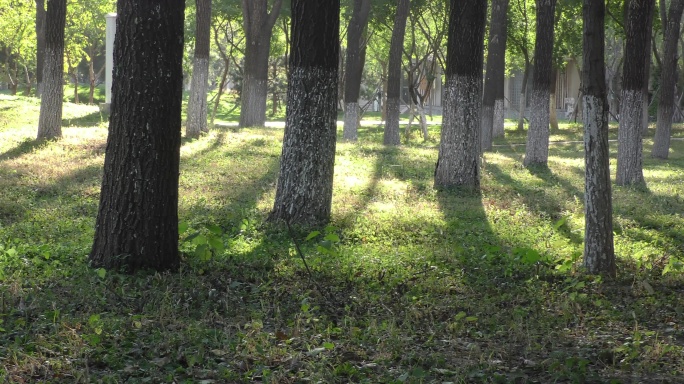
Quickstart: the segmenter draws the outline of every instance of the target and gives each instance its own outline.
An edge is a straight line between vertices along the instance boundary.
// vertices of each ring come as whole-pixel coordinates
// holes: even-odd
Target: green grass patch
[[[614,188],[615,243],[620,277],[614,282],[583,274],[580,265],[583,236],[583,148],[581,127],[564,124],[551,140],[568,142],[551,146],[549,169],[526,169],[521,166],[524,138],[509,121],[506,137],[495,141],[494,151],[483,156],[482,193],[435,192],[432,185],[440,126],[430,126],[431,141],[423,142],[416,130],[410,141],[398,148],[383,147],[381,123],[361,127],[359,143],[338,142],[331,228],[320,228],[317,236],[265,222],[274,198],[283,129],[214,129],[199,140],[183,140],[181,151],[180,206],[182,267],[176,274],[141,273],[131,276],[88,268],[87,261],[98,203],[107,128],[96,107],[65,104],[63,138],[56,141],[34,142],[39,105],[34,99],[0,97],[0,381],[71,383],[78,382],[281,383],[312,382],[425,383],[678,382],[684,374],[684,277],[681,272],[684,255],[684,143],[674,139],[669,161],[644,160],[648,189]],[[645,153],[649,152],[652,140],[647,137]]]

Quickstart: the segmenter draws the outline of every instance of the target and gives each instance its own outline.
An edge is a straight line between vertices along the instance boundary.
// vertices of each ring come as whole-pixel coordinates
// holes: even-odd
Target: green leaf
[[[205,236],[201,235],[198,235],[192,239],[192,243],[196,245],[202,245],[207,244],[207,239]]]
[[[476,322],[478,319],[478,317],[474,316],[469,316],[465,318],[465,321],[470,322]]]
[[[323,342],[323,347],[328,350],[330,350],[334,349],[334,344],[331,342],[325,342],[324,344]]]
[[[100,268],[96,269],[96,271],[97,274],[100,279],[104,279],[106,275],[107,272],[106,271],[104,268]]]
[[[179,223],[178,227],[179,235],[181,235],[187,231],[189,227],[188,223],[184,221],[183,221]]]
[[[220,253],[224,251],[224,245],[221,239],[217,238],[210,238],[208,241],[210,246],[215,252]]]
[[[323,238],[326,240],[332,242],[340,242],[340,240],[339,236],[333,233],[329,233]]]
[[[306,241],[308,241],[320,235],[320,232],[318,231],[314,231],[310,233],[309,233],[305,240]]]
[[[205,224],[205,227],[211,232],[217,235],[221,235],[223,234],[223,230],[218,225],[214,224]]]
[[[557,230],[561,228],[567,221],[568,220],[568,216],[564,216],[553,225],[554,229]]]
[[[460,312],[454,316],[454,319],[457,321],[461,319],[466,317],[468,315],[464,312],[462,311]]]

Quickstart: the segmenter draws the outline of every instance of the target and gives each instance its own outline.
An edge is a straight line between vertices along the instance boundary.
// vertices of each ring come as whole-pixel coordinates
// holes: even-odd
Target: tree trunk
[[[347,31],[347,44],[345,68],[345,87],[344,92],[345,112],[343,132],[343,139],[350,141],[358,141],[359,106],[358,102],[360,91],[364,60],[361,53],[362,49],[363,32],[368,24],[368,18],[370,10],[370,0],[354,0],[353,13]]]
[[[684,6],[684,0],[672,0],[669,7],[667,22],[664,33],[664,49],[662,59],[662,66],[656,130],[652,152],[652,157],[662,159],[668,159],[670,143],[670,134],[675,103],[675,94],[674,90],[676,82],[677,56],[678,42],[680,30],[680,23]]]
[[[274,206],[269,220],[284,220],[289,223],[309,226],[325,224],[330,221],[336,140],[336,132],[339,60],[339,18],[340,0],[317,1],[303,0],[292,0],[292,25],[286,121],[280,169]]]
[[[173,270],[179,266],[178,238],[178,192],[181,128],[182,72],[185,0],[157,0],[151,1],[119,0],[117,12],[111,113],[104,168],[104,174],[93,247],[89,257],[92,266],[133,272],[140,269]]]
[[[270,13],[267,10],[268,0],[242,0],[243,19],[246,41],[244,56],[244,73],[241,97],[240,127],[264,126],[265,122],[268,85],[268,61],[272,34],[274,25],[280,12],[282,0],[275,0]]]
[[[556,0],[536,0],[537,9],[536,14],[537,18],[534,62],[533,89],[531,95],[531,118],[527,138],[526,153],[524,161],[524,166],[537,165],[546,166],[548,161],[549,137],[549,107],[551,75],[552,71],[552,57],[554,38],[554,20]]]
[[[410,6],[410,0],[398,0],[390,46],[388,70],[386,110],[386,117],[383,141],[385,145],[400,145],[400,135],[399,131],[400,109],[401,78],[402,57],[406,25]]]
[[[487,0],[467,0],[463,1],[451,0],[447,49],[446,82],[444,93],[444,109],[439,152],[435,173],[434,188],[443,189],[463,187],[479,191],[480,179],[480,146],[483,60],[484,36],[487,8]]]
[[[497,101],[500,102],[500,107],[503,107],[504,87],[505,55],[507,36],[507,12],[509,0],[494,0],[492,4],[490,30],[488,46],[488,54],[482,108],[482,151],[486,151],[491,150],[493,136],[503,136],[503,110],[501,110],[501,117],[495,115]]]
[[[519,115],[518,119],[517,130],[520,132],[524,131],[525,118],[526,114],[527,94],[527,87],[529,78],[530,66],[528,59],[526,57],[525,62],[525,67],[523,73],[523,78],[521,86],[520,100],[519,107]]]
[[[558,72],[557,68],[553,67],[552,69],[550,83],[550,88],[549,117],[549,123],[551,131],[555,132],[559,130],[559,126],[558,121],[556,103],[557,99],[556,96],[557,80]]]
[[[645,64],[642,94],[643,99],[642,108],[642,137],[644,137],[648,134],[649,124],[649,106],[650,102],[649,97],[649,86],[651,62],[651,49],[653,29],[653,16],[654,10],[651,10],[652,15],[648,18],[647,25],[647,34],[646,51],[644,55]],[[655,6],[651,7],[655,9]]]
[[[36,60],[36,96],[40,98],[42,93],[43,76],[45,57],[46,40],[45,29],[46,17],[45,0],[35,0],[36,4],[36,35],[37,41]]]
[[[74,103],[76,104],[80,103],[79,95],[78,90],[79,81],[78,78],[78,71],[77,67],[72,67],[74,68],[71,68],[73,83],[74,81]]]
[[[186,137],[198,138],[202,132],[208,132],[207,121],[207,96],[211,21],[211,0],[196,0],[196,33],[191,90],[188,106],[186,128]]]
[[[585,231],[584,264],[590,274],[605,274],[612,277],[616,276],[612,221],[612,207],[609,160],[608,125],[608,106],[605,81],[604,46],[604,28],[605,6],[604,1],[583,0],[584,37],[583,50],[583,96],[584,108],[583,117],[585,129],[584,139],[585,147]]]
[[[646,61],[649,56],[648,43],[650,39],[650,32],[648,26],[654,7],[654,0],[629,0],[627,7],[626,40],[625,61],[623,66],[619,129],[618,130],[618,148],[616,184],[621,185],[644,184],[643,172],[642,145],[643,122],[642,118],[644,97],[643,92],[646,79]]]
[[[47,3],[45,37],[46,35],[45,59],[43,77],[43,85],[37,139],[50,139],[61,137],[61,127],[63,96],[64,42],[64,36],[66,17],[66,0],[48,0]]]
[[[214,104],[212,113],[211,118],[211,125],[213,126],[217,110],[226,85],[227,77],[229,70],[230,61],[224,59],[224,69],[223,69],[219,86]]]

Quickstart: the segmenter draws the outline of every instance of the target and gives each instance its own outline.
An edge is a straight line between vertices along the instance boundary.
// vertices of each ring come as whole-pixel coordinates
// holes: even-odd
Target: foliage
[[[282,136],[282,129],[212,130],[207,137],[183,142],[180,197],[181,245],[186,257],[178,274],[141,273],[131,276],[88,268],[86,256],[92,241],[107,129],[96,107],[66,103],[64,136],[60,141],[34,142],[33,137],[39,104],[33,99],[0,95],[0,292],[0,380],[11,382],[305,382],[677,382],[684,374],[684,352],[681,342],[684,222],[678,212],[684,211],[684,142],[675,139],[668,164],[645,158],[645,175],[650,189],[615,188],[615,242],[621,276],[613,282],[584,274],[578,262],[582,246],[582,128],[567,124],[551,136],[552,145],[548,170],[530,170],[519,166],[525,137],[507,125],[507,137],[495,142],[496,151],[483,155],[482,194],[438,193],[431,189],[436,150],[431,143],[384,148],[381,127],[362,125],[359,144],[337,143],[333,227],[293,233],[312,272],[307,272],[288,232],[282,227],[263,224],[272,204]],[[675,136],[684,138],[684,127],[676,126]]]

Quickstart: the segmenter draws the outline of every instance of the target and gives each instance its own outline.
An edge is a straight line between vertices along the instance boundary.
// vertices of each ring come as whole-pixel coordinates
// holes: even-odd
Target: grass
[[[34,142],[39,103],[29,99],[0,97],[0,286],[0,381],[69,383],[166,382],[189,383],[255,382],[482,383],[584,383],[679,382],[684,376],[684,279],[679,262],[684,259],[684,142],[673,141],[669,161],[644,160],[648,189],[614,188],[615,247],[618,254],[619,278],[612,282],[584,274],[579,266],[583,244],[583,161],[581,144],[552,145],[548,169],[521,168],[524,136],[511,130],[483,160],[482,193],[437,193],[431,188],[438,143],[418,140],[394,149],[381,146],[381,126],[363,126],[358,144],[338,142],[337,151],[332,226],[308,241],[306,231],[293,234],[313,272],[309,275],[286,229],[264,222],[273,201],[283,129],[214,130],[200,140],[184,140],[181,151],[180,221],[188,228],[180,235],[184,261],[178,274],[141,273],[131,276],[88,268],[86,258],[92,241],[107,130],[95,107],[65,104],[65,120],[64,137],[58,141]],[[581,141],[581,128],[564,124],[553,140]],[[430,126],[431,136],[438,137],[438,126]]]

